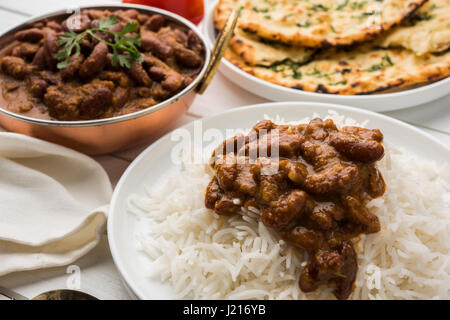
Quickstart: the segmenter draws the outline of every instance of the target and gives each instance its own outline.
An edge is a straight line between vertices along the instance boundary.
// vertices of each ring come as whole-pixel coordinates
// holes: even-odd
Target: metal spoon
[[[0,286],[0,294],[1,294],[13,300],[98,300],[98,299],[86,293],[80,291],[65,289],[47,291],[39,294],[36,296],[30,299],[26,297],[8,289]]]

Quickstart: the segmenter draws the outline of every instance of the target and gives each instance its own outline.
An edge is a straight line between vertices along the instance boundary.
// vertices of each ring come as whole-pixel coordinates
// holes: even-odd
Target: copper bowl
[[[0,125],[7,130],[50,141],[92,155],[104,154],[129,148],[145,141],[149,136],[161,132],[182,116],[188,109],[192,103],[199,86],[205,87],[205,80],[211,77],[216,68],[211,67],[210,63],[217,59],[211,59],[211,53],[204,37],[192,23],[180,16],[164,10],[147,6],[122,4],[118,5],[93,5],[81,6],[80,9],[107,9],[111,10],[128,9],[135,9],[142,12],[151,13],[157,13],[188,27],[199,37],[205,48],[205,62],[199,74],[188,87],[170,98],[158,104],[136,112],[116,117],[82,121],[63,121],[39,119],[25,116],[9,111],[5,107],[5,102],[0,93]],[[32,18],[3,32],[0,36],[0,48],[6,47],[10,43],[14,33],[42,19],[69,16],[65,10],[60,10]]]

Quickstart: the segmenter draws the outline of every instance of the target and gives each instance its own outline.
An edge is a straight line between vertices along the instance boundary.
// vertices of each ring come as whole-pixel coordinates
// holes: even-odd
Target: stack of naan
[[[225,56],[229,61],[243,70],[257,77],[276,84],[308,91],[338,94],[366,94],[401,90],[426,84],[450,76],[450,0],[219,0],[215,8],[214,15],[215,27],[220,31],[233,8],[239,11],[238,24]]]

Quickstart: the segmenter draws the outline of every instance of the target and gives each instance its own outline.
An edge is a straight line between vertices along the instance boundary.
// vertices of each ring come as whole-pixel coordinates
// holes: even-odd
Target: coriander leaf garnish
[[[283,17],[285,19],[287,19],[293,16],[294,16],[294,14],[296,13],[292,12],[288,14]]]
[[[345,1],[337,6],[336,10],[340,11],[341,10],[347,6],[349,2],[349,0],[345,0]]]
[[[295,79],[296,79],[300,80],[302,77],[302,73],[299,71],[295,69],[293,69],[293,73],[292,77]]]
[[[99,20],[99,28],[104,29],[110,29],[114,28],[117,24],[118,21],[118,17],[116,16],[108,16],[106,20],[102,19]]]
[[[302,78],[302,73],[299,69],[302,65],[302,63],[296,62],[289,59],[284,59],[286,60],[276,62],[270,66],[263,66],[261,67],[267,68],[277,73],[283,73],[281,76],[285,78],[290,76],[293,78],[298,80]],[[292,72],[287,72],[287,71],[291,71]]]
[[[305,23],[301,24],[303,23],[297,23],[296,26],[303,28],[307,28],[311,26],[311,24],[310,20],[306,20]]]
[[[316,66],[314,66],[313,71],[308,73],[306,73],[306,75],[311,76],[317,76],[321,75],[321,73]]]
[[[251,9],[255,12],[260,13],[267,13],[269,12],[269,8],[260,8],[254,7]]]
[[[329,8],[324,6],[325,5],[319,4],[313,4],[310,8],[310,10],[317,12],[318,11],[325,11],[325,12],[329,10]]]
[[[360,15],[356,16],[352,16],[352,18],[361,20],[366,18],[370,16],[376,15],[380,15],[382,13],[379,11],[372,11],[370,12],[365,12]]]
[[[312,72],[306,73],[307,76],[312,76],[318,78],[325,78],[330,79],[330,76],[328,74],[324,73],[321,72],[317,67],[318,66],[314,66]]]
[[[357,9],[361,9],[366,5],[367,1],[368,0],[364,0],[360,2],[353,2],[351,5],[351,9],[353,10]]]
[[[112,65],[116,66],[118,65],[122,67],[130,68],[133,62],[142,62],[141,54],[137,47],[141,45],[137,24],[128,22],[121,31],[111,31],[117,26],[118,20],[118,16],[109,16],[105,20],[100,18],[98,27],[94,28],[90,28],[80,33],[76,33],[72,31],[67,32],[57,40],[58,45],[63,47],[53,56],[60,62],[57,64],[58,70],[67,67],[70,57],[79,55],[81,50],[81,45],[85,37],[89,36],[97,41],[102,42],[113,49]],[[114,36],[111,42],[103,39],[100,34],[108,34]]]
[[[378,64],[372,65],[370,68],[366,69],[366,71],[371,72],[373,72],[381,70],[394,65],[389,55],[387,54],[386,53],[384,57],[383,55],[381,62]]]
[[[243,9],[244,11],[244,6],[240,6],[238,10],[238,17],[241,17],[242,13]]]
[[[413,26],[422,21],[428,21],[434,18],[436,16],[432,14],[427,13],[429,12],[425,12],[422,14],[416,14],[411,17],[410,20],[411,25],[413,25]]]
[[[275,72],[281,72],[285,71],[286,67],[285,65],[281,64],[277,64],[272,66],[271,65],[270,69]]]
[[[333,83],[332,82],[328,83],[328,85],[333,86],[342,85],[346,85],[347,83],[347,81],[345,80],[340,80],[342,81],[338,81]]]

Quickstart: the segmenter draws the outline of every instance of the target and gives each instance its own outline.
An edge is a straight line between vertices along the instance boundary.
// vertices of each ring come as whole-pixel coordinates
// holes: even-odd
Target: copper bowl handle
[[[197,93],[202,94],[206,89],[213,77],[216,72],[218,67],[232,36],[237,23],[238,16],[238,12],[235,10],[233,10],[227,20],[223,28],[220,32],[216,40],[213,48],[211,52],[211,58],[204,75],[195,89]]]

